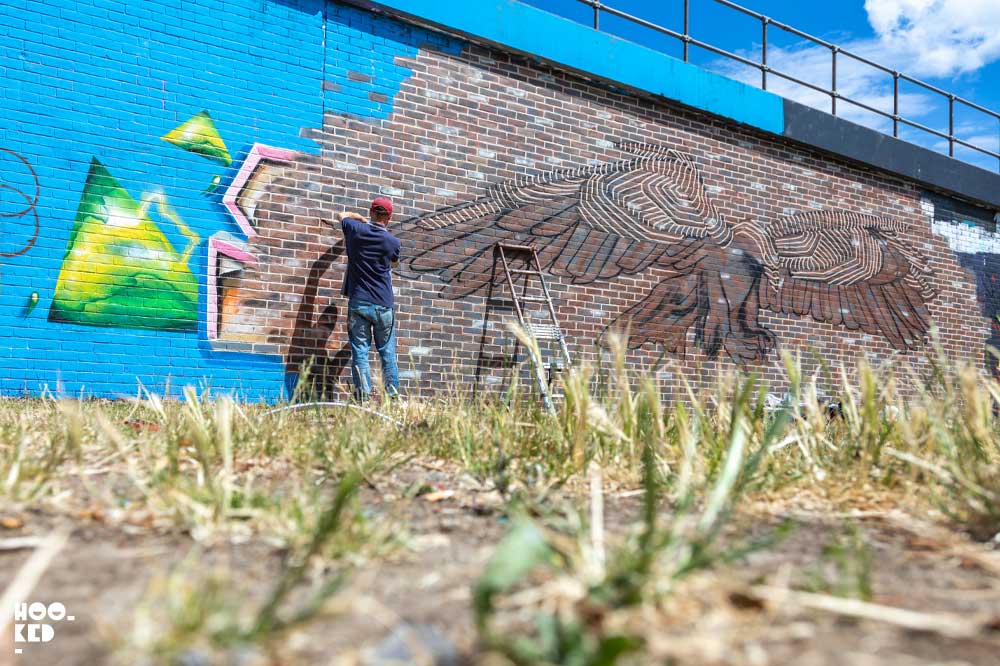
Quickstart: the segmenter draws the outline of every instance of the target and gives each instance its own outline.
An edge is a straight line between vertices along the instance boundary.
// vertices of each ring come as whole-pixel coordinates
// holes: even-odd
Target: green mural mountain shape
[[[227,167],[232,164],[232,159],[225,144],[208,112],[203,110],[161,137],[162,140],[186,150],[218,162]]]
[[[179,330],[195,330],[197,326],[198,281],[187,266],[188,251],[181,257],[156,224],[98,160],[93,158],[68,243],[49,314],[49,320],[95,326]]]

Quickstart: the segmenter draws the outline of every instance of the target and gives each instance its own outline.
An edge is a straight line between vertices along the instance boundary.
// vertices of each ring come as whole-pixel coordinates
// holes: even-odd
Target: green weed
[[[801,587],[804,591],[825,593],[837,596],[871,601],[873,596],[873,557],[872,552],[861,530],[855,525],[848,525],[833,539],[823,547],[819,560],[813,565],[804,569]]]

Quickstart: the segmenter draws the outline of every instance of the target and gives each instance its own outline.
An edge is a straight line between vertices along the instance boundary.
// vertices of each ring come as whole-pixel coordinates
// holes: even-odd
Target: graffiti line
[[[24,198],[27,205],[24,209],[10,213],[0,213],[0,218],[19,218],[31,213],[34,218],[34,227],[33,234],[24,247],[15,252],[0,252],[0,257],[9,258],[16,257],[24,254],[30,250],[36,242],[40,232],[40,222],[36,207],[40,194],[40,182],[36,172],[27,160],[19,154],[8,149],[0,148],[0,152],[7,153],[23,163],[29,171],[34,182],[34,196],[29,196],[22,191],[10,185],[0,182],[0,189],[11,191]]]
[[[622,148],[640,154],[636,159],[524,177],[494,185],[477,201],[447,207],[404,222],[401,237],[415,249],[404,269],[411,277],[430,272],[447,284],[440,295],[454,299],[484,290],[493,278],[490,248],[500,240],[535,246],[542,269],[581,285],[639,273],[656,266],[659,280],[639,300],[618,315],[611,325],[631,329],[630,344],[661,343],[671,352],[683,354],[689,332],[707,355],[715,358],[722,350],[737,363],[763,360],[776,345],[776,335],[760,322],[761,311],[796,315],[884,337],[896,350],[908,350],[921,345],[929,328],[927,301],[934,297],[928,260],[906,235],[910,227],[906,221],[835,209],[807,211],[768,222],[754,218],[730,219],[712,199],[703,174],[690,156],[672,149],[642,144],[622,144]]]

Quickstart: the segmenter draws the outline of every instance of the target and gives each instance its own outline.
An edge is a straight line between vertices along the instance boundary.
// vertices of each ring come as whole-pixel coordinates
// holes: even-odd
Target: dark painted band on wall
[[[461,3],[446,3],[439,0],[345,0],[351,4],[382,12],[413,23],[449,31],[509,52],[526,55],[582,75],[669,100],[916,181],[921,184],[1000,209],[1000,175],[892,137],[673,58],[667,55],[514,0],[465,0]]]
[[[790,100],[784,100],[784,137],[841,156],[902,176],[935,189],[951,192],[1000,209],[1000,175],[868,128]]]

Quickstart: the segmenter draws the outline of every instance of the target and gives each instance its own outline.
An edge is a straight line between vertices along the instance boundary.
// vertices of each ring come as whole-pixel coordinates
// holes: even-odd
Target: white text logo
[[[14,644],[33,643],[46,643],[51,641],[55,634],[53,626],[47,622],[75,621],[75,616],[67,615],[65,604],[55,602],[47,605],[40,602],[25,603],[23,602],[15,605],[14,614]],[[23,647],[14,647],[14,654],[23,654]]]

